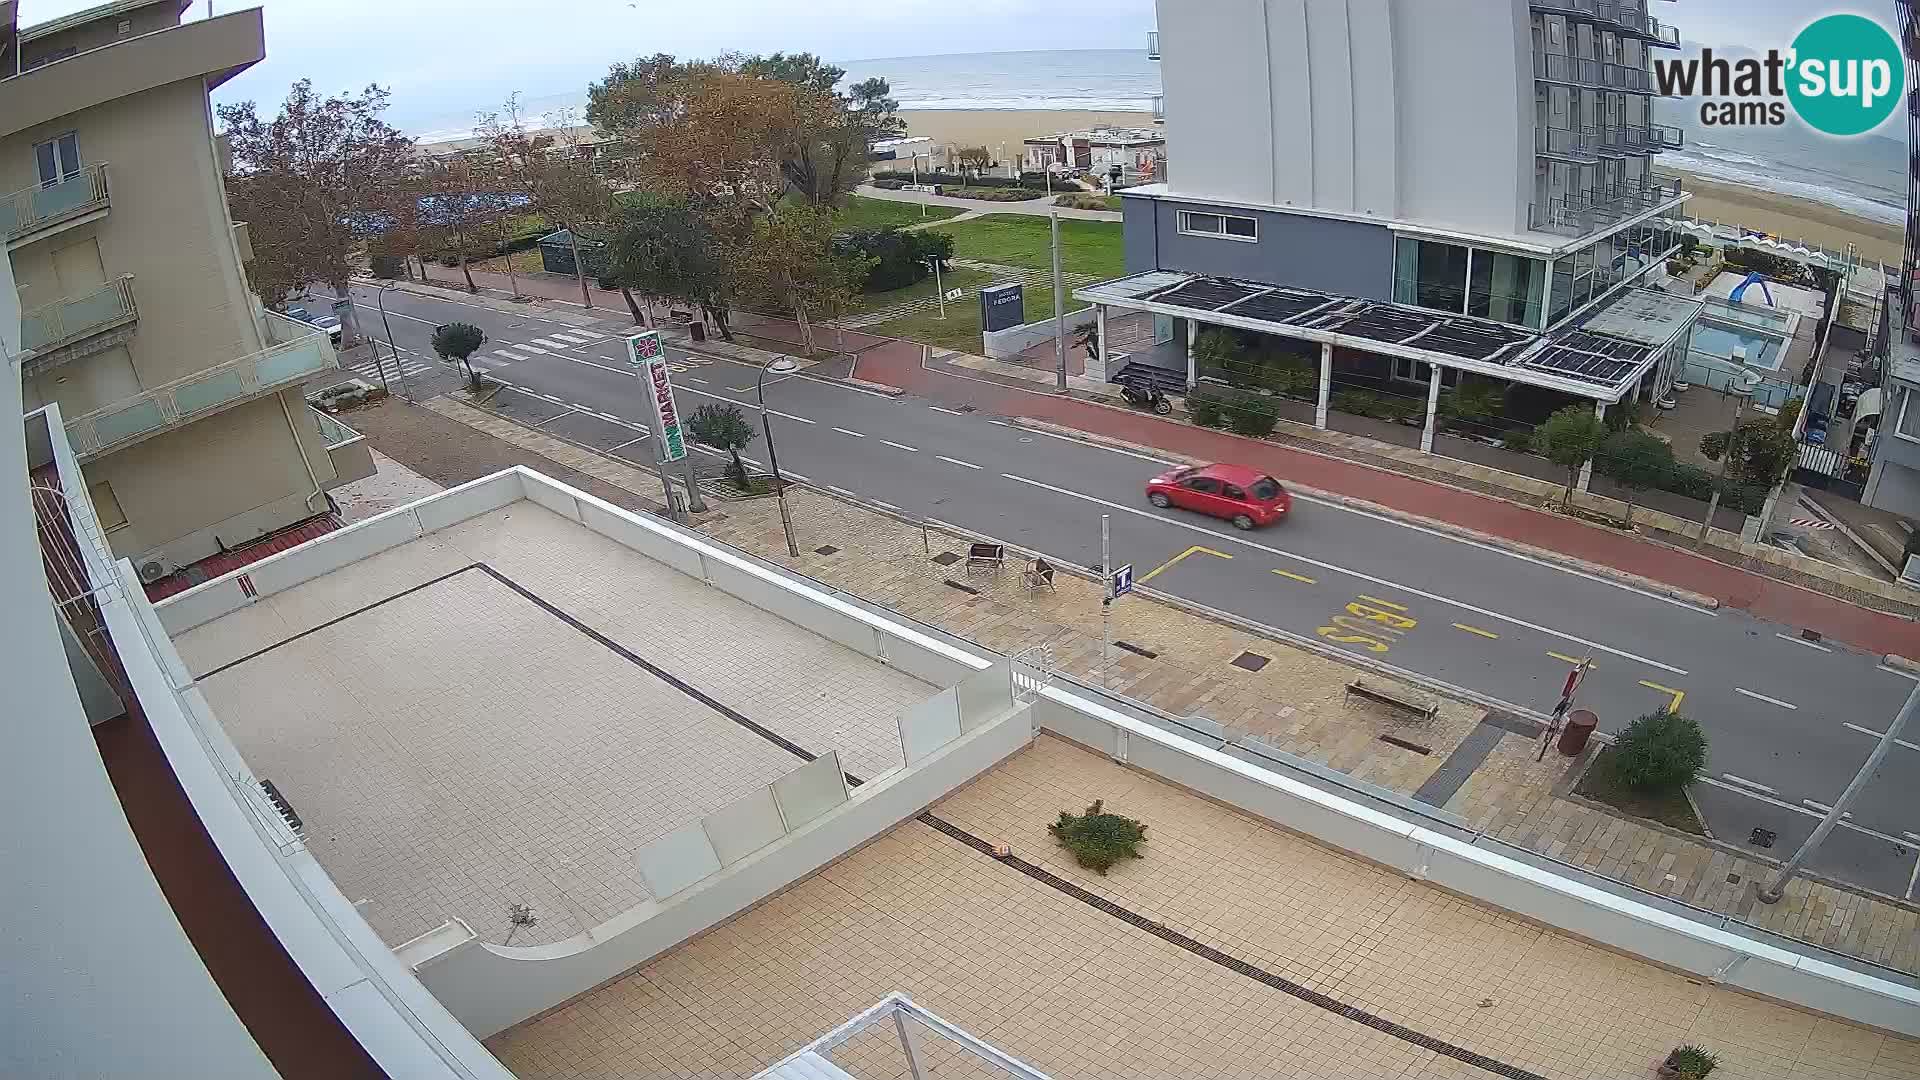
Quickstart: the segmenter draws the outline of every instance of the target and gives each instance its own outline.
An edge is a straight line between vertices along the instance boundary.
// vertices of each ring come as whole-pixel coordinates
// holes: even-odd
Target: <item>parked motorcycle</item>
[[[1171,399],[1155,385],[1142,388],[1127,384],[1121,387],[1122,398],[1131,406],[1149,408],[1158,415],[1168,415],[1172,410]]]

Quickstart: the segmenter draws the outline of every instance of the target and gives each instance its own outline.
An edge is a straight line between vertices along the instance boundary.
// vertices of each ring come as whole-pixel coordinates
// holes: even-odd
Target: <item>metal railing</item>
[[[362,437],[360,433],[344,424],[329,414],[313,405],[308,405],[309,410],[314,414],[320,433],[329,450],[334,450],[347,443]]]
[[[1604,84],[1607,88],[1640,94],[1652,94],[1657,91],[1651,74],[1648,70],[1617,63],[1605,63],[1603,69]]]
[[[1589,87],[1606,87],[1605,74],[1602,61],[1562,53],[1536,52],[1534,56],[1534,77],[1539,80]]]
[[[1610,23],[1655,43],[1676,47],[1680,44],[1678,30],[1646,14],[1634,0],[1532,0],[1530,6],[1533,10],[1590,21]]]
[[[193,420],[237,403],[301,381],[318,372],[336,368],[339,363],[325,332],[310,328],[304,337],[213,366],[176,381],[121,400],[70,421],[65,427],[75,454],[83,460],[106,453],[119,446]]]
[[[1536,128],[1536,153],[1547,156],[1584,163],[1598,162],[1599,131],[1589,129],[1579,129],[1545,126]]]
[[[1648,125],[1647,129],[1651,137],[1651,149],[1655,151],[1678,150],[1684,148],[1684,129],[1673,125],[1654,123]]]
[[[0,200],[0,230],[8,241],[17,240],[39,229],[110,204],[110,196],[106,163],[85,166],[75,175],[50,184],[38,185],[13,193]]]
[[[1148,31],[1147,36],[1147,58],[1152,61],[1161,59],[1159,35],[1158,31]]]
[[[1153,118],[1157,123],[1165,120],[1165,96],[1157,94],[1151,97],[1151,109]]]
[[[1681,195],[1678,178],[1637,187],[1627,186],[1571,192],[1548,200],[1545,204],[1534,203],[1529,205],[1529,227],[1538,231],[1548,231],[1577,236],[1601,229],[1621,219],[1657,206]]]
[[[947,1053],[930,1057],[920,1042],[930,1035],[974,1059],[977,1068],[956,1070],[968,1074],[979,1071],[1020,1080],[1050,1080],[1048,1075],[921,1007],[903,993],[895,991],[865,1011],[758,1075],[845,1075],[848,1071],[831,1065],[831,1053],[876,1025],[891,1024],[899,1043],[901,1057],[897,1066],[884,1071],[916,1080],[929,1080],[937,1064],[943,1076],[957,1072]],[[784,1066],[804,1064],[813,1068],[788,1069]]]
[[[21,344],[28,353],[45,351],[137,319],[137,312],[132,289],[133,275],[128,274],[89,293],[54,301],[23,312],[21,318]]]

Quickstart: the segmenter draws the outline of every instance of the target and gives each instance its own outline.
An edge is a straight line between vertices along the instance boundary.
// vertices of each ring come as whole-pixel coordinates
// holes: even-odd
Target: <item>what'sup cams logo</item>
[[[1698,99],[1699,120],[1705,126],[1780,126],[1786,124],[1789,106],[1810,128],[1831,136],[1846,137],[1867,133],[1886,120],[1905,94],[1906,63],[1897,39],[1876,21],[1856,14],[1833,14],[1815,20],[1801,30],[1787,50],[1771,49],[1763,56],[1730,60],[1704,48],[1698,57],[1655,59],[1655,80],[1661,95]]]

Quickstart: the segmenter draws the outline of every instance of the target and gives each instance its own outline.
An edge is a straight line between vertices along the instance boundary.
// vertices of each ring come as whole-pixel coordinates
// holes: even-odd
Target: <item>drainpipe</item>
[[[305,507],[310,512],[314,512],[313,501],[317,497],[324,500],[325,492],[320,484],[282,391],[275,394],[279,402],[305,469],[314,490],[305,497]]]

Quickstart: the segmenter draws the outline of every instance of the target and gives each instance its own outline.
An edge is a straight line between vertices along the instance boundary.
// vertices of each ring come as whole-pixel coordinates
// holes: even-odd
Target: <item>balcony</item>
[[[72,177],[47,185],[39,185],[15,192],[0,200],[0,227],[9,250],[104,215],[110,206],[107,166],[103,163],[85,167]]]
[[[148,390],[77,418],[66,425],[69,441],[83,462],[302,381],[319,372],[338,368],[338,360],[326,333],[269,312],[270,338],[288,339],[254,354],[220,363],[178,381]],[[304,327],[305,332],[296,334],[295,327]]]
[[[1159,36],[1158,31],[1148,31],[1147,36],[1147,58],[1152,61],[1161,59]]]
[[[1651,124],[1648,128],[1651,137],[1649,146],[1653,151],[1678,150],[1684,148],[1684,129],[1673,125]]]
[[[1675,179],[1640,187],[1619,186],[1609,189],[1593,189],[1569,193],[1529,207],[1529,229],[1572,236],[1584,236],[1646,211],[1658,208],[1683,194],[1680,182]]]
[[[327,449],[327,453],[335,471],[335,478],[324,486],[329,489],[374,475],[377,469],[371,455],[371,448],[363,435],[316,407],[309,405],[308,410],[314,418]]]
[[[1153,122],[1157,124],[1165,124],[1165,100],[1164,95],[1152,95],[1151,104]]]
[[[1531,0],[1530,7],[1533,11],[1616,27],[1655,45],[1679,48],[1679,35],[1677,29],[1645,14],[1640,5],[1632,0]]]
[[[88,354],[99,349],[74,349],[78,345],[95,342],[102,334],[137,322],[138,312],[133,293],[133,275],[124,275],[118,280],[76,297],[64,298],[27,310],[21,315],[21,342],[26,355],[23,361],[25,373],[31,375],[69,359]]]
[[[1581,87],[1603,88],[1609,85],[1604,80],[1603,63],[1597,60],[1560,53],[1535,52],[1534,57],[1534,76],[1537,80]]]
[[[1648,70],[1617,63],[1605,63],[1603,67],[1602,77],[1604,86],[1609,89],[1639,94],[1654,94],[1656,90],[1652,76]]]
[[[1592,164],[1598,161],[1599,132],[1591,129],[1577,129],[1546,126],[1536,128],[1536,154],[1578,164]]]

